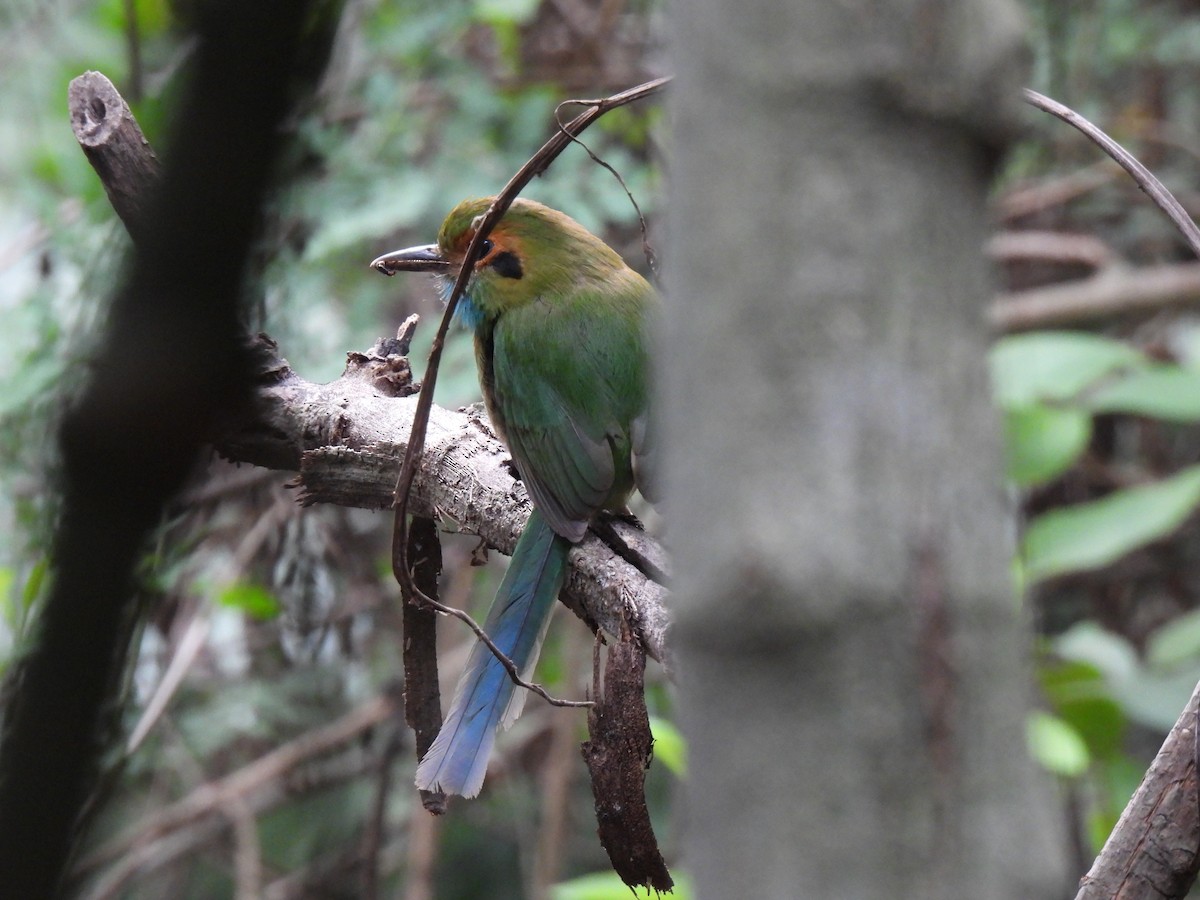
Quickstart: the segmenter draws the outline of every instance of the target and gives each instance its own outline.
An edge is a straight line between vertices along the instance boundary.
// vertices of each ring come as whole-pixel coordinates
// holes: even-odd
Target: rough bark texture
[[[142,240],[147,222],[145,212],[152,196],[149,188],[157,184],[160,173],[160,165],[126,103],[109,79],[99,72],[89,71],[72,80],[68,89],[68,105],[73,131],[89,161],[100,177],[111,204],[135,241]]]
[[[673,192],[665,386],[669,401],[668,513],[677,579],[674,591],[683,723],[691,740],[687,857],[699,897],[1058,898],[1069,890],[1052,799],[1024,750],[1024,717],[1031,695],[1025,634],[1008,577],[1012,527],[1004,505],[998,431],[985,380],[985,196],[993,163],[1019,109],[1019,16],[1010,2],[840,4],[695,0],[676,15]]]
[[[644,695],[645,652],[640,644],[627,631],[609,645],[603,681],[600,676],[599,645],[595,649],[593,680],[595,706],[588,711],[588,739],[580,747],[589,771],[600,841],[622,881],[633,890],[643,886],[656,892],[671,891],[674,884],[660,852],[645,798],[645,773],[651,762],[653,741]]]
[[[323,385],[305,381],[273,354],[273,344],[259,343],[259,377],[250,405],[241,415],[227,419],[214,445],[230,459],[271,468],[300,470],[301,501],[381,509],[390,507],[401,457],[412,426],[416,397],[400,395],[393,380],[403,357],[386,355],[386,348],[350,354],[346,372],[336,381]],[[512,553],[531,508],[526,491],[512,475],[508,453],[479,413],[432,407],[426,443],[409,507],[414,514],[433,517],[442,528],[475,534],[504,553]],[[666,588],[649,580],[590,533],[571,553],[564,597],[580,616],[615,636],[629,622],[650,655],[670,668],[667,632]],[[619,521],[613,524],[623,541],[660,568],[669,569],[663,549],[640,529]]]
[[[1082,879],[1076,900],[1162,900],[1186,897],[1200,870],[1200,808],[1196,765],[1198,749],[1197,718],[1200,713],[1200,690],[1198,686],[1087,875]]]

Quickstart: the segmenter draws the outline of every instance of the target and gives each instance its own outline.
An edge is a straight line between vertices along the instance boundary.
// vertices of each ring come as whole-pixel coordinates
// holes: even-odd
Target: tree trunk
[[[1005,505],[996,421],[986,382],[985,196],[994,164],[1019,112],[1020,18],[1006,1],[854,3],[696,0],[676,15],[673,187],[665,387],[670,442],[668,511],[675,550],[682,719],[691,749],[686,856],[700,898],[1058,897],[1070,892],[1052,795],[1028,759],[1022,735],[1031,691],[1026,632],[1008,575],[1013,528]]]

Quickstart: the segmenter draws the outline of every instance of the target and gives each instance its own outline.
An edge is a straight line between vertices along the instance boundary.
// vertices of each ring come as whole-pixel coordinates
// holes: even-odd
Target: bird
[[[475,355],[485,407],[496,432],[504,442],[534,505],[482,628],[529,682],[567,569],[568,554],[601,511],[623,512],[635,487],[651,504],[657,500],[657,430],[652,413],[651,357],[661,303],[658,292],[613,249],[566,214],[529,199],[517,198],[485,239],[455,316],[473,334]],[[481,791],[498,726],[509,727],[520,713],[526,695],[486,645],[475,642],[441,730],[416,767],[417,788],[474,798]],[[493,197],[461,201],[443,220],[436,243],[412,247],[379,256],[370,266],[388,275],[403,271],[434,273],[447,300],[468,248]]]

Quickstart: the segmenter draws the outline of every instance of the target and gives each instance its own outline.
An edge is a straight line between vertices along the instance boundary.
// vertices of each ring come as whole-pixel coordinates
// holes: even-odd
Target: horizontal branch
[[[367,353],[350,353],[344,375],[329,384],[315,384],[300,377],[276,354],[274,344],[261,336],[256,346],[261,376],[251,407],[227,421],[214,443],[220,453],[233,461],[299,472],[300,501],[309,504],[321,502],[368,509],[390,509],[396,478],[417,403],[406,360],[384,341]],[[435,406],[431,412],[425,449],[414,483],[410,512],[434,518],[444,530],[469,533],[510,555],[532,507],[524,487],[512,475],[508,453],[477,409],[454,411]],[[564,598],[581,617],[615,636],[626,620],[642,640],[648,654],[668,666],[666,590],[619,557],[591,533],[572,551]],[[663,570],[668,569],[666,555],[660,545],[635,526],[617,520],[613,525],[626,544]]]
[[[997,233],[988,240],[985,249],[989,258],[1003,263],[1026,262],[1043,262],[1080,265],[1096,271],[1114,263],[1114,253],[1104,241],[1090,234],[1067,233],[1043,230],[1009,230]]]
[[[1144,315],[1168,308],[1200,304],[1200,263],[1183,263],[1134,268],[1109,266],[1090,278],[1009,294],[995,300],[988,313],[989,322],[999,331],[1014,332],[1034,329],[1080,325],[1127,315]]]

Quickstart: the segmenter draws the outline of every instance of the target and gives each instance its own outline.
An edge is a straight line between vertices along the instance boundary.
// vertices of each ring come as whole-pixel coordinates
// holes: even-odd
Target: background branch
[[[193,848],[196,842],[210,839],[207,831],[193,832],[199,824],[208,823],[219,831],[231,826],[226,810],[233,804],[260,811],[280,802],[288,795],[286,776],[304,764],[361,740],[363,734],[397,714],[397,704],[394,698],[380,694],[331,723],[302,735],[228,775],[197,787],[186,796],[141,821],[134,827],[96,848],[80,861],[74,874],[79,878],[107,864],[116,863],[90,891],[89,897],[109,896],[151,860],[159,867]]]
[[[1200,263],[1182,263],[1136,268],[1112,265],[1102,269],[1089,278],[1007,294],[994,300],[987,313],[989,322],[999,331],[1012,332],[1086,324],[1131,315],[1145,315],[1176,307],[1200,305]]]

